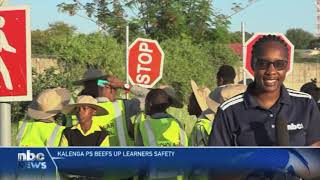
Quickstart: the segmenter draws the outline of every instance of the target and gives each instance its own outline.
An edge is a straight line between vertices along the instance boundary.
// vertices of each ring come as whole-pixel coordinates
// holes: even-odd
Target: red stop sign
[[[162,50],[157,41],[148,39],[138,38],[130,45],[128,54],[127,73],[129,77],[130,83],[134,85],[139,85],[146,88],[151,88],[161,79],[162,75],[163,66],[164,58],[164,54]]]
[[[252,49],[253,45],[257,42],[256,41],[263,37],[265,35],[275,35],[279,37],[285,42],[287,46],[289,51],[288,54],[288,73],[290,73],[292,71],[293,67],[294,47],[294,46],[283,34],[279,33],[255,33],[245,44],[245,52],[244,56],[245,58],[243,63],[244,63],[245,70],[250,74],[253,79],[254,73],[254,72],[252,68],[251,67],[251,61],[252,55],[251,57]]]

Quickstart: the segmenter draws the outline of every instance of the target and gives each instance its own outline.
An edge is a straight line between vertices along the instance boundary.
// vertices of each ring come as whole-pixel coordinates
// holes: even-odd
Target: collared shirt
[[[100,132],[103,130],[99,126],[92,122],[90,129],[86,132],[83,131],[80,124],[79,123],[70,128],[72,133],[73,132],[77,131],[80,132],[81,136],[76,136],[79,138],[83,137],[85,138],[89,136],[94,134],[95,133]],[[64,131],[63,134],[60,144],[60,146],[69,146],[70,144],[67,138]],[[109,139],[107,135],[100,144],[100,146],[106,147],[109,146]]]
[[[70,128],[73,130],[77,129],[77,130],[81,131],[80,132],[83,136],[87,136],[95,132],[96,131],[101,131],[101,128],[93,123],[92,124],[89,130],[86,132],[83,131],[80,124],[78,122],[78,124]]]
[[[289,144],[293,146],[301,146],[310,145],[320,140],[320,133],[319,129],[320,125],[320,114],[315,102],[308,94],[289,89],[282,86],[280,96],[278,100],[271,108],[267,109],[260,107],[254,96],[249,93],[250,89],[254,88],[254,83],[249,85],[248,90],[244,93],[236,96],[223,103],[219,108],[213,124],[213,128],[210,135],[209,141],[209,145],[228,146],[269,146],[276,145],[275,130],[275,123],[276,119],[279,114],[286,118],[288,123],[287,127],[289,134]]]

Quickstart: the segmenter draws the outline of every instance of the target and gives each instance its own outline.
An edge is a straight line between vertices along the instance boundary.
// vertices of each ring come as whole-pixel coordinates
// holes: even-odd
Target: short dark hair
[[[320,99],[320,88],[316,85],[317,81],[316,77],[315,79],[311,79],[311,82],[310,82],[303,84],[301,88],[300,89],[301,92],[304,92],[310,94],[316,101],[318,105],[318,107],[320,107],[318,102]]]
[[[315,91],[313,90],[317,89],[317,87],[316,82],[312,81],[307,83],[306,83],[301,86],[300,91],[303,92],[310,94],[310,92]]]
[[[84,89],[77,95],[81,96],[79,95],[89,95],[95,98],[99,96],[97,82],[97,80],[87,80],[89,81],[85,81],[84,85],[83,83]]]
[[[151,89],[147,95],[145,101],[145,110],[147,115],[150,115],[154,113],[161,112],[165,112],[165,111],[170,105],[170,98],[168,94],[162,89]]]
[[[257,57],[263,50],[264,49],[263,46],[264,45],[267,43],[271,42],[275,42],[282,46],[284,51],[288,52],[289,50],[287,45],[283,39],[282,40],[279,36],[268,34],[270,35],[264,35],[259,39],[256,41],[252,48],[251,55],[251,67],[253,70],[256,63]],[[288,53],[287,56],[288,58]]]
[[[221,65],[217,73],[217,78],[221,78],[225,81],[223,82],[232,83],[233,83],[236,76],[236,74],[235,70],[232,66],[228,65]]]

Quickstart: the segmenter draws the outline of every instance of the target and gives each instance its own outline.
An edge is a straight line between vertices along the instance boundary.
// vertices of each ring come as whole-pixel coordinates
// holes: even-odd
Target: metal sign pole
[[[246,59],[245,54],[245,31],[244,22],[241,22],[241,26],[242,38],[242,52],[243,68],[243,84],[245,85],[247,84],[246,79],[245,63],[245,57]]]
[[[126,28],[126,84],[129,84],[128,73],[128,52],[129,48],[128,50],[129,44],[129,25],[127,25]],[[129,93],[126,93],[126,99],[129,99]]]
[[[0,103],[0,146],[11,146],[11,104],[9,103]]]

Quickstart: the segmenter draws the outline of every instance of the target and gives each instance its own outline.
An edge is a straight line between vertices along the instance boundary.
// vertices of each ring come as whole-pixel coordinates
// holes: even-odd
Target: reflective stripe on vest
[[[185,146],[186,144],[185,134],[185,130],[184,130],[183,126],[179,120],[176,120],[176,121],[178,124],[180,128],[180,137],[181,143],[179,144]]]
[[[118,101],[117,101],[113,102],[113,103],[115,111],[116,125],[118,136],[120,146],[125,146],[127,145],[126,140],[124,129],[124,127],[122,113],[121,113]]]
[[[16,140],[16,145],[18,146],[20,144],[22,137],[23,133],[25,130],[27,123],[27,114],[25,114],[23,121],[23,123],[19,129]]]
[[[198,119],[192,130],[191,135],[192,145],[194,146],[198,146],[207,145],[210,132],[211,132],[212,123],[213,122],[207,119],[201,119],[203,118],[199,119]]]
[[[147,136],[148,141],[148,145],[151,146],[155,146],[157,145],[155,135],[152,130],[150,123],[150,121],[149,116],[144,122],[144,123],[148,137]],[[180,138],[180,142],[179,144],[183,146],[187,145],[186,144],[185,137],[185,132],[181,126],[182,126],[178,120],[175,121],[178,123],[180,131],[179,134]]]
[[[133,144],[133,140],[131,138],[128,133],[127,126],[127,121],[125,111],[125,104],[123,100],[118,100],[114,102],[106,101],[108,102],[99,102],[98,105],[102,107],[107,110],[108,110],[109,114],[108,115],[100,116],[94,116],[93,118],[93,122],[98,125],[103,127],[108,131],[110,132],[109,141],[110,139],[110,146],[128,146]]]
[[[136,115],[132,118],[134,118],[133,122],[134,120],[134,139],[135,143],[139,143],[136,141],[138,136],[139,136],[139,127],[141,122],[145,120],[145,117],[143,113],[138,113],[140,114]]]
[[[52,147],[54,145],[54,141],[61,126],[57,124],[54,129],[47,144],[47,146]]]
[[[185,137],[185,132],[183,128],[182,128],[180,123],[178,122],[180,129],[180,135],[181,145],[184,146],[186,145],[186,143],[185,140],[186,142]]]
[[[148,145],[151,146],[156,146],[156,143],[155,136],[151,128],[150,123],[150,119],[148,119],[150,118],[146,119],[145,123],[145,127],[148,135]]]
[[[191,138],[192,136],[192,142],[191,142],[193,146],[198,146],[200,145],[200,141],[201,141],[203,137],[200,129],[196,128],[192,131]]]

